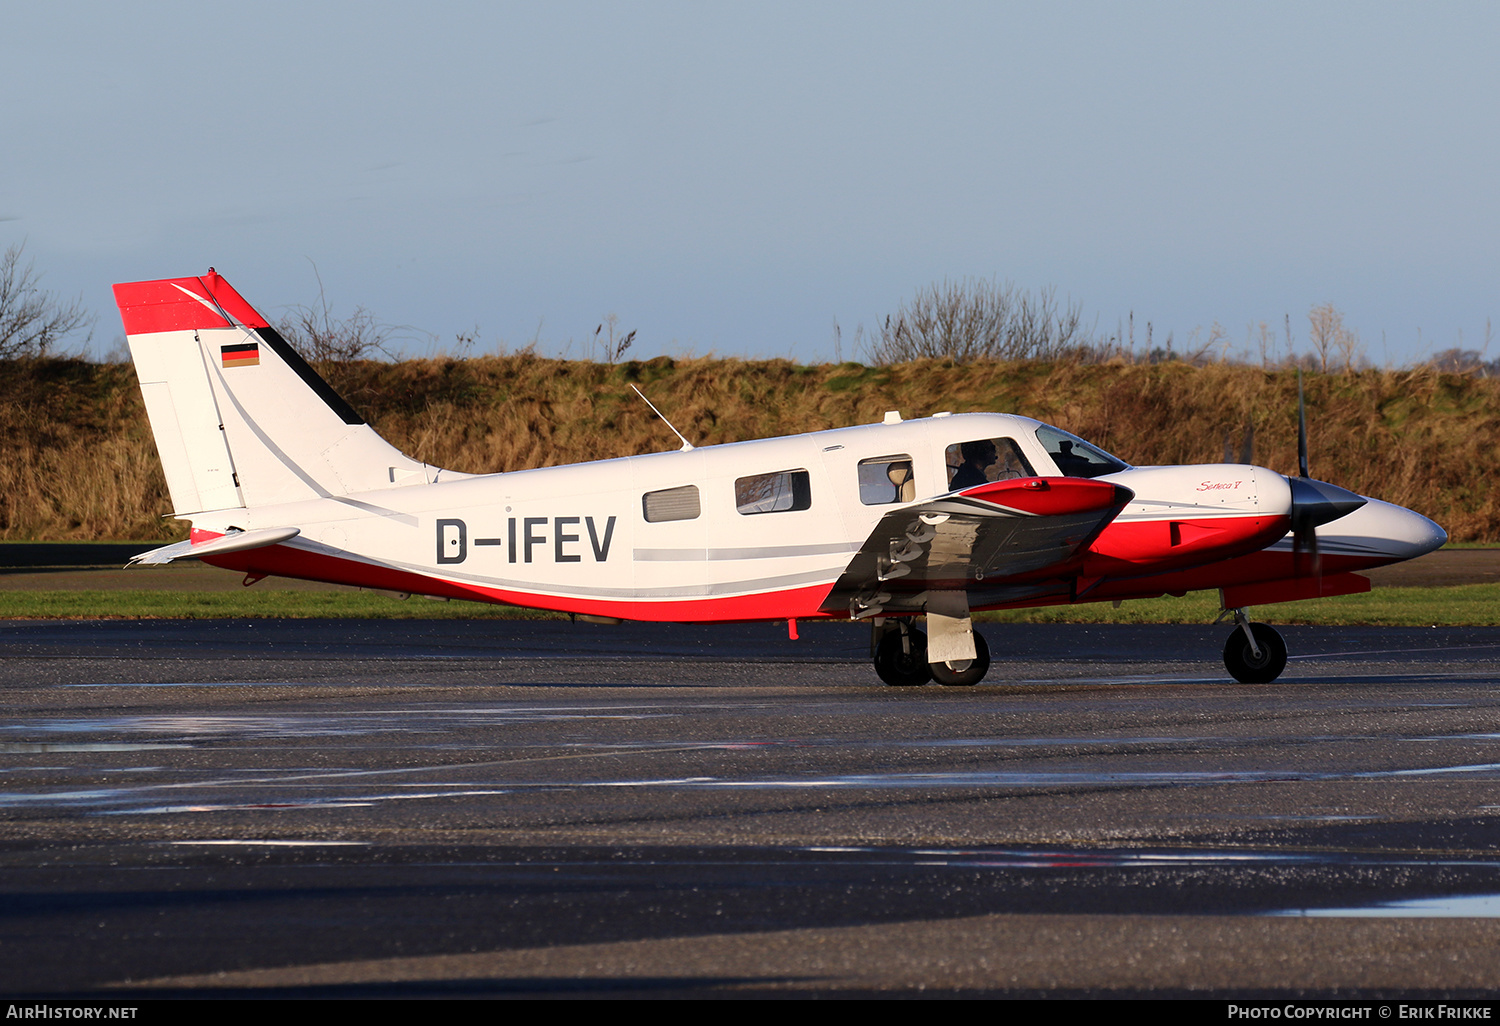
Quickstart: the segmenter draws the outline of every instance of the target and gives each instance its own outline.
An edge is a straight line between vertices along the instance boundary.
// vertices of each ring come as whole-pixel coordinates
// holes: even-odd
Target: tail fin
[[[228,283],[211,269],[205,276],[114,285],[116,297],[177,517],[211,510],[272,504],[429,481],[431,471],[382,440]]]

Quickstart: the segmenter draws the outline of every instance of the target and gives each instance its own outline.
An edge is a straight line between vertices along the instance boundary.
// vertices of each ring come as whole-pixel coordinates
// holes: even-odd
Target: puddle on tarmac
[[[206,803],[137,807],[104,810],[103,815],[148,815],[237,811],[322,810],[346,808],[370,808],[385,802],[505,795],[512,792],[508,790],[471,790],[444,790],[421,792],[364,795],[339,798],[312,798],[279,802]]]
[[[1323,856],[1300,853],[1201,851],[1177,852],[1149,851],[1061,851],[916,849],[912,852],[918,865],[965,866],[992,868],[1138,868],[1267,865],[1312,865],[1328,861]]]
[[[233,788],[242,792],[253,787],[260,801],[211,802],[193,801],[152,806],[139,812],[202,811],[232,808],[300,807],[306,804],[359,803],[426,798],[460,797],[521,792],[561,792],[590,789],[644,789],[801,791],[915,789],[1008,789],[1090,787],[1147,788],[1399,778],[1431,778],[1449,774],[1500,778],[1500,764],[1485,764],[1358,772],[1311,772],[1291,770],[1135,771],[1057,770],[1003,770],[825,775],[797,778],[735,778],[710,776],[567,780],[471,779],[467,781],[424,781],[425,792],[398,791],[383,795],[344,794],[328,798],[277,800],[290,789],[345,787],[355,778],[464,770],[471,773],[476,767],[424,766],[371,770],[294,771],[250,778],[237,774],[223,778],[110,788],[95,787],[46,793],[0,792],[0,808],[84,805],[114,807],[141,802],[147,794],[190,793]]]
[[[178,840],[165,843],[175,846],[258,846],[281,847],[368,847],[370,842],[350,841],[330,841],[271,839],[202,839],[200,840]]]
[[[1453,917],[1500,918],[1500,894],[1440,896],[1380,903],[1368,906],[1345,908],[1318,908],[1281,910],[1267,914],[1279,917],[1382,918],[1448,918]]]
[[[1131,868],[1291,864],[1310,865],[1330,861],[1322,854],[1201,850],[1183,851],[1135,850],[968,848],[931,848],[897,849],[875,847],[811,846],[800,850],[817,853],[839,853],[898,857],[915,865],[963,867],[1010,868]]]
[[[1135,787],[1211,785],[1218,784],[1361,780],[1452,775],[1481,776],[1493,774],[1500,779],[1500,762],[1372,771],[1216,770],[1097,771],[1093,770],[991,770],[913,773],[907,772],[849,774],[796,778],[728,778],[708,776],[673,778],[602,780],[515,785],[530,787],[678,787],[690,789],[874,789],[996,787],[1019,788],[1083,786],[1116,786]]]
[[[915,865],[957,868],[1036,869],[1102,869],[1325,866],[1398,867],[1460,866],[1465,867],[1500,867],[1500,858],[1489,860],[1469,858],[1449,859],[1415,858],[1405,853],[1392,855],[1354,851],[1249,851],[1214,849],[1185,850],[957,848],[920,848],[902,849],[850,846],[810,846],[798,850],[822,854],[850,854]],[[1276,911],[1274,915],[1330,915],[1347,913],[1313,909]],[[1389,905],[1398,908],[1422,904],[1402,902]],[[1481,915],[1486,913],[1452,913]]]
[[[559,721],[634,720],[668,717],[672,712],[648,713],[611,710],[558,710],[531,708],[451,709],[416,708],[345,712],[338,715],[163,715],[50,719],[0,727],[5,733],[46,734],[94,733],[159,734],[193,737],[279,738],[364,735],[376,733],[430,734],[477,726]],[[74,750],[128,750],[95,748]],[[10,750],[0,746],[0,754]]]
[[[155,751],[171,749],[192,749],[192,745],[168,742],[154,743],[116,743],[18,742],[0,742],[0,754],[70,753],[75,752],[128,752]]]

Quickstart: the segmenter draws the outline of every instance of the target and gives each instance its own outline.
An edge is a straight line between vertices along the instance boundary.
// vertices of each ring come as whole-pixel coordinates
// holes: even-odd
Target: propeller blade
[[[1315,525],[1308,525],[1294,532],[1293,536],[1294,566],[1294,576],[1321,577],[1321,562]]]
[[[1253,464],[1254,433],[1254,427],[1251,415],[1247,411],[1245,419],[1245,428],[1240,450],[1240,463],[1248,465]]]
[[[1298,368],[1298,450],[1299,478],[1287,478],[1291,491],[1291,521],[1293,537],[1294,571],[1297,575],[1322,576],[1322,567],[1316,528],[1342,517],[1365,505],[1367,500],[1343,488],[1310,478],[1308,462],[1307,425],[1302,370]]]
[[[1305,406],[1303,389],[1302,372],[1299,367],[1298,374],[1298,449],[1299,471],[1300,477],[1305,479],[1310,477],[1308,462],[1308,450]]]

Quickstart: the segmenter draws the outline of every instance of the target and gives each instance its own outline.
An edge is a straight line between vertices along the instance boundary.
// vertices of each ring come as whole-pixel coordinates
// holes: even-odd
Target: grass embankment
[[[558,614],[481,603],[431,601],[416,597],[404,600],[373,592],[298,592],[249,590],[238,592],[67,591],[0,591],[0,619],[184,618],[189,619],[244,618],[549,619],[566,618]],[[1461,626],[1494,625],[1500,604],[1500,583],[1433,588],[1384,588],[1366,594],[1258,607],[1254,617],[1278,624],[1417,626]],[[1143,599],[1123,603],[1118,610],[1106,603],[981,613],[975,617],[982,622],[1041,623],[1211,623],[1219,611],[1216,592],[1196,592],[1182,598]]]
[[[801,366],[783,360],[661,359],[615,365],[514,356],[349,364],[323,368],[334,385],[397,447],[428,463],[476,473],[513,470],[672,449],[676,440],[628,388],[637,383],[695,443],[710,444],[875,422],[891,408],[910,418],[940,411],[1000,411],[1031,415],[1080,434],[1138,465],[1215,462],[1222,459],[1227,438],[1237,452],[1248,416],[1255,429],[1255,462],[1287,473],[1296,469],[1296,374],[1235,365],[1029,364],[923,362],[874,368],[854,364]],[[64,361],[0,362],[0,435],[8,441],[0,467],[0,539],[180,538],[184,525],[161,518],[170,508],[132,368]],[[1500,476],[1492,472],[1500,441],[1500,381],[1422,369],[1308,376],[1306,384],[1314,475],[1417,510],[1442,523],[1455,541],[1500,541]]]
[[[1295,472],[1296,374],[1241,366],[1025,364],[926,362],[874,368],[856,364],[801,366],[783,360],[661,359],[612,365],[522,356],[335,365],[323,369],[334,385],[396,446],[429,463],[472,472],[516,470],[675,448],[666,430],[628,388],[637,383],[699,445],[877,422],[888,408],[913,418],[942,410],[1016,412],[1049,421],[1089,438],[1138,465],[1216,462],[1228,441],[1237,451],[1248,418],[1255,431],[1255,463]],[[163,518],[170,506],[132,367],[54,360],[0,362],[0,423],[7,450],[0,462],[0,539],[69,540],[181,538],[185,525]],[[1500,541],[1500,477],[1491,470],[1500,442],[1500,381],[1419,369],[1307,377],[1313,473],[1348,488],[1419,510],[1442,524],[1457,543]],[[0,592],[0,617],[222,617],[291,616],[376,617],[507,617],[545,615],[484,604],[404,601],[373,593],[304,593],[257,590],[231,594],[136,592]],[[1497,585],[1429,589],[1383,589],[1364,595],[1269,607],[1265,616],[1280,623],[1492,624]],[[1208,622],[1218,612],[1213,592],[1178,598],[985,614],[999,621]]]

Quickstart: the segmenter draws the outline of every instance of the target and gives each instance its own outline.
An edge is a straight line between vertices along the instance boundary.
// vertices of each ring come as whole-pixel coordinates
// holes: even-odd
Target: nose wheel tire
[[[1238,682],[1259,684],[1272,682],[1283,672],[1287,661],[1287,650],[1281,635],[1270,626],[1260,623],[1251,623],[1250,628],[1261,651],[1260,657],[1256,657],[1242,629],[1236,629],[1228,638],[1223,653],[1224,663],[1229,672]]]
[[[982,636],[976,630],[973,635],[976,652],[975,659],[960,662],[936,663],[930,666],[931,677],[939,684],[947,686],[973,686],[984,678],[990,666],[991,659],[987,644]]]
[[[874,657],[875,670],[882,681],[889,685],[898,687],[923,685],[933,678],[927,659],[926,635],[918,630],[910,629],[905,632],[898,630],[888,630],[878,643]]]

